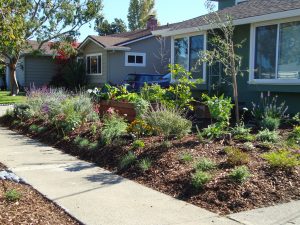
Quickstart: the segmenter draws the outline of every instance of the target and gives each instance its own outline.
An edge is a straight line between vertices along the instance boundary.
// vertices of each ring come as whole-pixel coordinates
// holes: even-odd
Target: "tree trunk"
[[[18,94],[19,92],[19,87],[17,82],[16,73],[16,63],[12,62],[14,63],[10,63],[9,67],[10,71],[10,85],[11,95],[13,95],[13,96]]]
[[[239,107],[238,94],[238,90],[237,81],[236,74],[234,74],[233,76],[232,74],[233,86],[233,94],[235,105],[235,111],[236,123],[239,124],[240,120],[239,111]]]

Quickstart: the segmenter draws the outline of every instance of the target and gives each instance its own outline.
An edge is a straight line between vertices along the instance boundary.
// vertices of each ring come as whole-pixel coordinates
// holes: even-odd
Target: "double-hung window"
[[[145,67],[146,65],[146,54],[144,53],[128,52],[126,52],[125,55],[125,66],[130,66],[141,67]]]
[[[205,36],[203,35],[193,35],[195,36],[191,36],[176,38],[174,40],[173,63],[178,64],[182,66],[188,71],[192,72],[192,77],[195,79],[201,78],[201,79],[205,80],[205,64],[200,62],[201,55],[204,50],[206,49]]]
[[[254,40],[252,43],[253,54],[251,55],[252,61],[250,67],[252,68],[250,76],[254,81],[265,83],[294,83],[300,82],[300,21],[295,21],[293,22],[287,22],[257,26],[256,25],[253,29],[252,39]]]
[[[102,75],[102,54],[91,54],[86,56],[86,70],[88,75]]]

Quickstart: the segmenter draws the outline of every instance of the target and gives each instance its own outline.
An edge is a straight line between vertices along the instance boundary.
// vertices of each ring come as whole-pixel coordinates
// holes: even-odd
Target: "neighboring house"
[[[142,74],[162,74],[167,72],[167,66],[170,62],[170,38],[159,39],[150,32],[157,27],[157,20],[152,17],[147,24],[147,29],[105,36],[89,36],[82,42],[78,48],[81,53],[82,57],[86,64],[86,72],[88,83],[93,84],[105,84],[103,83],[119,84],[123,82],[127,74],[133,73]]]
[[[33,85],[39,87],[44,85],[48,85],[52,78],[56,73],[57,66],[54,61],[53,56],[53,52],[50,48],[51,43],[45,43],[42,47],[39,53],[33,53],[38,49],[38,45],[37,41],[28,41],[29,48],[21,56],[19,60],[17,65],[16,72],[17,80],[21,88],[25,87],[29,87]],[[9,69],[7,66],[6,71],[6,79],[7,87],[11,86],[10,85]]]
[[[244,73],[244,77],[238,77],[239,95],[240,102],[248,106],[253,102],[259,101],[262,92],[270,91],[274,95],[278,95],[280,100],[284,100],[292,113],[300,111],[300,0],[214,0],[219,2],[219,15],[231,15],[235,26],[235,42],[245,41],[242,48],[237,50],[238,54],[242,56],[242,69]],[[210,91],[213,85],[220,80],[222,72],[221,68],[218,72],[212,70],[205,65],[199,66],[195,66],[199,56],[199,51],[206,49],[207,43],[207,30],[212,29],[211,25],[206,23],[205,15],[182,22],[168,28],[156,29],[152,34],[167,37],[171,37],[171,62],[181,64],[188,70],[192,69],[193,74],[197,77],[203,78],[205,82],[200,88],[202,90]],[[231,94],[231,86],[225,86],[225,92]]]

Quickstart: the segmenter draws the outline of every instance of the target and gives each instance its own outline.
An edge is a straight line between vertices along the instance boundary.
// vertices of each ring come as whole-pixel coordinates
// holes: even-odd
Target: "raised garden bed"
[[[25,184],[21,184],[10,181],[0,181],[0,224],[29,224],[49,224],[72,225],[77,225],[81,224],[70,216],[62,209],[44,197],[30,186]],[[20,200],[10,201],[5,198],[5,193],[10,190],[13,190],[21,195]],[[0,170],[7,168],[0,163]]]
[[[102,115],[103,116],[106,112],[107,114],[108,109],[111,108],[115,109],[118,114],[125,117],[130,122],[134,120],[136,116],[136,113],[135,108],[133,103],[119,101],[111,100],[103,100],[98,104],[100,105],[99,110],[100,115]]]
[[[141,139],[145,142],[145,147],[133,151],[131,147],[131,140],[123,140],[122,145],[108,146],[91,150],[79,147],[75,145],[73,140],[79,135],[89,137],[94,137],[89,132],[89,126],[82,127],[73,131],[69,136],[69,139],[56,138],[55,131],[50,129],[42,133],[38,134],[29,132],[28,127],[33,123],[40,125],[37,121],[31,121],[18,126],[10,127],[16,130],[32,137],[57,147],[67,153],[78,156],[83,159],[94,162],[98,165],[112,171],[117,171],[118,174],[154,189],[174,197],[223,215],[286,202],[300,199],[300,171],[299,167],[292,170],[272,169],[266,161],[260,157],[264,153],[269,149],[258,142],[253,142],[255,149],[250,150],[242,150],[249,155],[249,161],[247,165],[252,176],[244,183],[236,183],[229,179],[228,175],[235,167],[228,163],[224,148],[227,145],[238,147],[244,149],[242,143],[233,141],[227,141],[201,142],[195,135],[190,135],[180,140],[175,140],[171,141],[171,146],[164,145],[161,137],[150,137]],[[215,162],[217,166],[212,173],[213,179],[209,182],[201,189],[195,190],[191,183],[191,177],[195,170],[193,166],[195,161],[202,157],[209,158]],[[132,150],[137,157],[137,162],[126,169],[121,170],[119,166],[120,160],[130,150]],[[152,163],[150,169],[143,173],[137,164],[140,160],[146,158],[151,159]],[[183,153],[189,153],[192,157],[194,161],[185,164],[180,158]],[[280,129],[280,136],[285,137],[290,129]]]

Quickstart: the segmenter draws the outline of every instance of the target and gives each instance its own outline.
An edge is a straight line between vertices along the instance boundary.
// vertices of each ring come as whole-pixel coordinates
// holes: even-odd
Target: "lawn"
[[[15,96],[11,96],[9,91],[0,91],[0,104],[8,104],[19,103],[24,102],[25,98],[25,94],[24,92],[20,92],[19,95]]]

